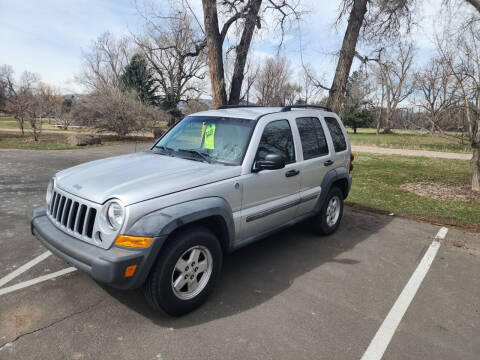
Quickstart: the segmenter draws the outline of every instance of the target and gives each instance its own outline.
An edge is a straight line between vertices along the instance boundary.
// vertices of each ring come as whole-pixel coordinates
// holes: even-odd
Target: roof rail
[[[281,112],[285,112],[290,111],[295,108],[311,108],[320,109],[331,112],[332,111],[330,107],[319,105],[301,104],[295,104],[297,105],[292,105],[286,106],[281,109]]]
[[[265,106],[253,105],[243,105],[237,104],[239,105],[221,105],[216,108],[216,110],[224,109],[239,108],[250,108],[263,107]]]

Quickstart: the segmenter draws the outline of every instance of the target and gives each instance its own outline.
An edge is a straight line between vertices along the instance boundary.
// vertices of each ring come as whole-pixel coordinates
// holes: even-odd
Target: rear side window
[[[263,160],[267,154],[272,153],[278,154],[284,156],[286,164],[295,162],[295,155],[293,137],[289,123],[287,120],[276,120],[278,121],[273,121],[266,125],[257,152],[257,160]]]
[[[347,147],[345,138],[336,118],[328,117],[326,117],[325,120],[326,122],[332,138],[334,146],[336,152],[340,152],[346,150]]]
[[[328,147],[324,132],[321,124],[319,118],[305,117],[303,118],[297,118],[296,121],[302,144],[304,161],[313,158],[328,154]]]

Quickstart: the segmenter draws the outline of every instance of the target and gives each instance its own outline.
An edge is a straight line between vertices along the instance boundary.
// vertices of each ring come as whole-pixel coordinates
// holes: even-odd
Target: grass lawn
[[[480,202],[449,201],[433,199],[417,195],[401,189],[400,186],[405,183],[425,181],[453,184],[469,184],[471,180],[471,173],[468,161],[427,158],[421,157],[389,156],[361,153],[356,154],[353,185],[347,203],[351,205],[363,208],[377,210],[388,213],[392,212],[397,215],[445,224],[463,226],[480,232]]]
[[[147,141],[153,143],[153,138],[138,136],[132,136],[120,139],[116,136],[108,135],[102,135],[102,144],[100,145],[82,146],[82,147],[71,145],[67,142],[68,134],[54,133],[42,133],[38,142],[34,141],[32,136],[29,131],[26,131],[24,136],[22,136],[20,131],[17,132],[7,131],[2,132],[0,129],[0,148],[40,150],[54,150],[77,149],[106,145],[114,145],[136,141],[143,142]]]
[[[12,130],[17,129],[20,131],[18,123],[16,119],[12,117],[0,116],[0,131],[3,129],[8,130]],[[50,124],[48,123],[49,119],[42,119],[42,130],[48,130],[49,133],[53,131],[58,132],[65,132],[65,130],[59,127],[56,127],[55,124],[56,123],[55,119],[50,119]],[[26,133],[32,128],[29,121],[25,119],[24,125],[24,129]],[[73,128],[69,128],[70,131]]]
[[[349,137],[353,145],[366,145],[390,148],[439,151],[448,152],[463,152],[470,153],[471,151],[467,139],[463,145],[460,140],[451,136],[445,137],[437,135],[430,135],[416,131],[394,130],[394,134],[384,134],[376,135],[375,129],[358,129],[357,134],[353,134],[353,130],[348,129]]]
[[[53,150],[74,149],[78,147],[67,144],[67,136],[58,134],[41,134],[39,142],[35,142],[31,134],[27,130],[22,138],[21,132],[0,132],[0,148],[22,149],[43,150]]]

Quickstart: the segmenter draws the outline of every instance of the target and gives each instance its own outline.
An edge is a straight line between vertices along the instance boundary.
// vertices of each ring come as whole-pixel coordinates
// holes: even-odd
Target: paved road
[[[192,314],[176,319],[151,311],[139,291],[119,291],[100,285],[79,271],[0,296],[0,359],[294,359],[360,359],[425,253],[439,227],[403,219],[347,209],[339,233],[329,237],[317,237],[311,234],[307,224],[300,224],[228,256],[221,281],[214,294],[204,306]],[[384,355],[384,359],[478,359],[480,318],[480,258],[450,244],[478,242],[478,235],[450,229],[447,236]],[[132,151],[133,147],[119,146],[70,151],[35,152],[29,151],[0,151],[0,279],[46,250],[29,233],[28,223],[32,206],[43,203],[45,183],[56,170],[91,159]],[[51,256],[7,285],[15,285],[70,266]]]
[[[401,149],[386,148],[374,146],[352,145],[353,152],[360,152],[380,154],[394,155],[415,156],[451,159],[469,160],[472,158],[472,154],[468,154],[447,152],[443,152],[423,150]]]

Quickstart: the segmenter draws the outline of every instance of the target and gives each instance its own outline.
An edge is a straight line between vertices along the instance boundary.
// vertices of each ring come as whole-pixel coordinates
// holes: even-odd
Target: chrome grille
[[[83,201],[72,196],[61,192],[57,189],[55,189],[50,203],[48,207],[48,213],[49,217],[57,227],[81,239],[92,239],[94,226],[96,221],[97,209],[93,206],[87,204]]]

